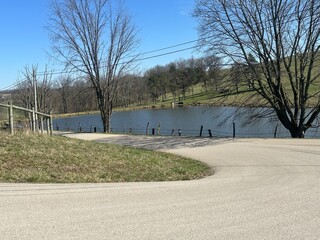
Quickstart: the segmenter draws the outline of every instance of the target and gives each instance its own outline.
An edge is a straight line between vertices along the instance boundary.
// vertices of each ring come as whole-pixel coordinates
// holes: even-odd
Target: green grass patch
[[[209,167],[197,161],[170,154],[120,146],[66,138],[60,136],[32,135],[21,134],[11,135],[0,132],[0,182],[21,182],[44,183],[88,183],[111,182],[130,182],[153,181],[169,181],[199,179],[212,173]]]

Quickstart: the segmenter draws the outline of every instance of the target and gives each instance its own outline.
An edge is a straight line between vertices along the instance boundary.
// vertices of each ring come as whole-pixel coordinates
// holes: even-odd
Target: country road
[[[193,158],[205,162],[216,170],[214,175],[201,180],[173,182],[93,184],[0,184],[0,233],[1,239],[150,239],[297,239],[320,239],[320,140],[298,139],[207,139],[173,138],[128,136],[84,135],[79,134],[68,136],[103,142],[108,142],[160,150]]]

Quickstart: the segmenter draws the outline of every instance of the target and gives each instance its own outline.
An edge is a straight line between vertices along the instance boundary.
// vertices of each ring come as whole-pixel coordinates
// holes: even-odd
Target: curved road
[[[0,184],[0,233],[1,239],[207,239],[320,239],[320,140],[262,139],[238,139],[234,141],[226,139],[204,139],[125,136],[87,135],[82,134],[69,136],[107,142],[151,148],[191,157],[205,162],[214,168],[216,172],[213,176],[201,180],[177,182],[100,184],[45,184],[41,185],[25,184]]]

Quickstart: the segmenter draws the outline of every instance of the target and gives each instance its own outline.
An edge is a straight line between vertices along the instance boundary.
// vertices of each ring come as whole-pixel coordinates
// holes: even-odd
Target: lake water
[[[184,108],[165,109],[139,110],[119,112],[113,112],[111,121],[112,132],[123,133],[146,134],[148,129],[148,134],[172,135],[193,136],[199,136],[201,127],[203,127],[202,136],[204,137],[209,136],[209,129],[213,136],[222,137],[229,137],[233,136],[233,128],[235,125],[235,133],[236,137],[263,137],[267,138],[274,137],[275,130],[277,127],[277,137],[290,137],[289,132],[283,127],[279,121],[273,121],[269,118],[264,118],[252,123],[248,124],[250,115],[252,111],[258,112],[262,108],[243,108],[240,110],[234,107],[182,107]],[[62,130],[89,132],[102,132],[103,128],[99,113],[96,115],[88,115],[57,119],[53,120],[54,130]],[[317,128],[307,130],[306,137],[311,138],[320,138],[320,133]]]

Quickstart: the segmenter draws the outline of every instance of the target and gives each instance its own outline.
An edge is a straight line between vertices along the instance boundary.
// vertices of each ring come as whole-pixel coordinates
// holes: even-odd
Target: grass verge
[[[159,181],[169,181],[198,179],[211,174],[210,168],[200,162],[174,155],[140,149],[131,148],[113,145],[66,138],[58,136],[34,135],[17,134],[13,136],[0,132],[0,182],[21,182],[44,183],[77,183],[120,182]]]

